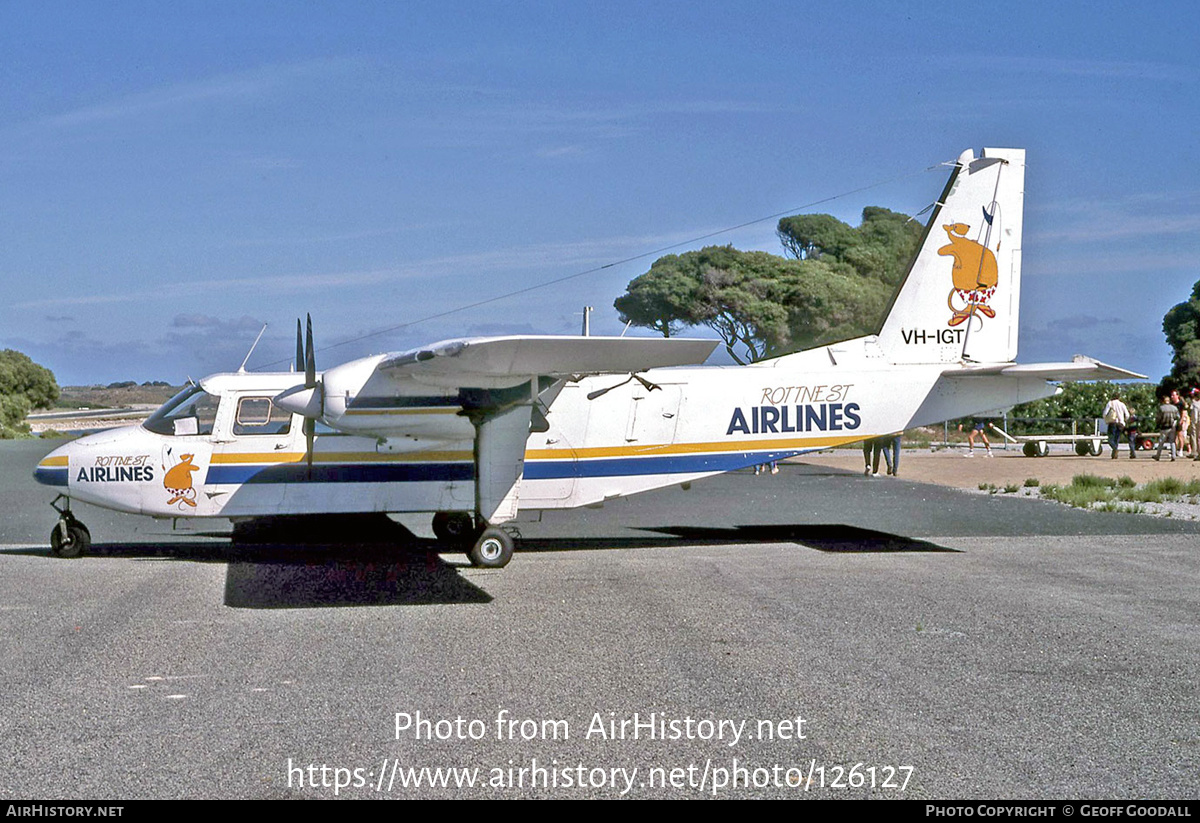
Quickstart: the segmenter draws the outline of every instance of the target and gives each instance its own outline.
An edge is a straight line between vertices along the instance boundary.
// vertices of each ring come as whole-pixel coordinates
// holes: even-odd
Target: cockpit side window
[[[147,417],[142,426],[158,434],[212,434],[212,424],[217,418],[217,408],[220,398],[212,396],[196,385],[191,385],[160,406],[156,412]]]
[[[269,397],[243,397],[239,399],[232,432],[237,436],[254,435],[280,435],[289,433],[292,419],[291,413],[275,406]]]
[[[211,435],[220,398],[206,393],[199,385],[190,385],[158,409],[143,423],[143,427],[153,432],[164,435]]]

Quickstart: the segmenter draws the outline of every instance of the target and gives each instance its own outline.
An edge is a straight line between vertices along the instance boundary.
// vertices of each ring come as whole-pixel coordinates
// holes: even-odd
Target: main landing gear
[[[438,541],[465,551],[472,565],[481,568],[503,568],[511,560],[515,545],[513,537],[503,529],[485,524],[478,526],[471,515],[465,512],[438,512],[433,516],[432,529]]]
[[[86,526],[75,518],[70,509],[70,499],[60,494],[50,505],[59,513],[59,519],[50,535],[50,550],[55,556],[63,558],[77,558],[86,553],[91,544],[91,535]],[[65,501],[61,507],[58,502]]]

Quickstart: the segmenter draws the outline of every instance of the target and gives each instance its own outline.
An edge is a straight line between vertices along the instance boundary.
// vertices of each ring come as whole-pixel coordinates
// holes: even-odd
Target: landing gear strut
[[[50,550],[55,556],[63,558],[77,558],[86,553],[91,544],[91,536],[86,526],[76,519],[70,509],[70,499],[60,494],[50,505],[59,513],[59,520],[50,535]],[[65,501],[62,507],[58,506],[60,500]]]

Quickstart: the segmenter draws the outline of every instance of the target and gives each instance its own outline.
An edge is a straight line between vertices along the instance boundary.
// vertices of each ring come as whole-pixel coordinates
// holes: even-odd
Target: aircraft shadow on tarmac
[[[458,573],[460,566],[447,562],[428,548],[433,541],[418,541],[418,545],[405,546],[370,544],[246,545],[223,542],[176,542],[92,545],[88,557],[126,559],[139,562],[176,561],[199,563],[222,563],[227,565],[224,602],[229,607],[266,609],[488,603],[492,597]],[[4,552],[8,554],[47,555],[48,549]],[[87,558],[59,561],[66,563],[88,563]]]
[[[639,530],[676,536],[687,546],[746,544],[758,543],[767,544],[790,543],[824,552],[845,553],[959,552],[957,550],[914,538],[842,524],[779,524],[775,525],[742,525],[730,527],[701,527],[679,526],[635,527]],[[665,542],[656,538],[588,538],[584,539],[532,539],[521,543],[521,551],[530,552],[663,546]]]
[[[433,541],[421,539],[401,527],[381,539],[359,543],[344,543],[301,541],[251,543],[218,541],[183,541],[92,545],[90,556],[143,562],[172,561],[227,564],[224,604],[236,608],[268,609],[490,603],[493,597],[458,573],[462,565],[445,561],[437,553],[445,548]],[[522,541],[518,554],[588,550],[627,550],[646,548],[788,543],[830,553],[956,552],[923,540],[841,524],[793,524],[722,527],[661,526],[636,528],[659,536],[580,538],[533,538]],[[43,555],[48,551],[27,549],[4,553]],[[228,533],[197,533],[197,537],[228,538]],[[664,541],[662,534],[678,538]]]

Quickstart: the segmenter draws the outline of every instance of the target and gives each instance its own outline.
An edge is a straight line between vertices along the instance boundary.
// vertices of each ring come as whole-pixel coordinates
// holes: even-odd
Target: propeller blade
[[[305,388],[312,388],[316,386],[315,365],[315,358],[311,316],[309,313],[307,320],[305,347]]]
[[[301,322],[298,317],[297,321],[296,354],[293,366],[293,371],[298,372],[300,371],[304,362],[304,352]]]
[[[304,421],[304,431],[306,442],[306,456],[308,479],[311,480],[312,475],[313,455],[315,435],[315,420],[307,417]]]

